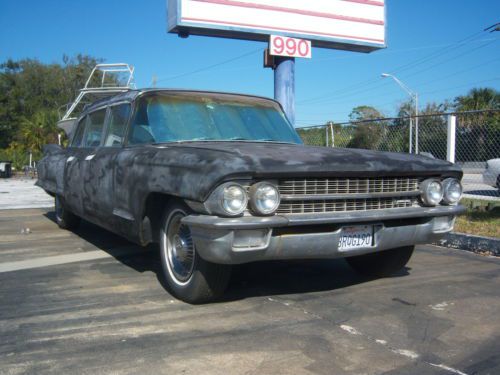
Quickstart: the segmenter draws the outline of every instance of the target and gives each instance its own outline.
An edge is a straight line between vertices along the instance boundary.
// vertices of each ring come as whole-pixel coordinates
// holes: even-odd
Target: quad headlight
[[[248,202],[248,198],[246,190],[243,186],[236,182],[227,182],[217,187],[211,194],[204,204],[206,213],[222,216],[240,216],[247,208]]]
[[[240,216],[244,213],[248,206],[253,214],[258,215],[271,215],[276,211],[280,203],[280,195],[276,186],[270,182],[263,181],[255,183],[248,188],[242,185],[237,182],[228,182],[219,186],[212,192],[207,200],[203,203],[205,212],[211,214],[233,217]]]
[[[260,182],[251,186],[249,191],[250,199],[250,205],[253,212],[259,215],[269,215],[274,213],[278,207],[280,203],[280,195],[277,187],[272,184],[268,182]]]
[[[222,202],[221,200],[223,210],[229,215],[234,216],[241,214],[247,207],[248,200],[246,191],[243,187],[237,184],[233,184],[225,187],[222,192]]]
[[[422,182],[420,186],[421,200],[425,206],[435,206],[439,204],[443,199],[443,187],[440,181],[435,179],[427,179]]]
[[[457,204],[461,198],[463,189],[461,184],[458,179],[451,178],[447,178],[442,182],[443,190],[443,203],[450,205]]]

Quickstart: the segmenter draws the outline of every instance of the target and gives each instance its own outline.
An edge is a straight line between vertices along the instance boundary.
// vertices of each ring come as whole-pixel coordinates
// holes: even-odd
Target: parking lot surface
[[[251,264],[235,267],[231,285],[223,301],[194,307],[174,299],[164,290],[157,250],[153,247],[143,249],[86,222],[74,233],[57,229],[51,209],[0,210],[0,373],[5,374],[253,374],[500,374],[500,260],[459,251],[427,246],[420,246],[405,271],[391,278],[372,280],[360,277],[350,270],[343,260]]]

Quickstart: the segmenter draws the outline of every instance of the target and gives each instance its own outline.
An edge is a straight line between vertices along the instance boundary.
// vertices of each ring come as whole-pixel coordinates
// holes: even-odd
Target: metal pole
[[[288,119],[292,125],[295,125],[295,59],[290,57],[275,57],[274,84],[274,97],[282,106]]]
[[[333,123],[330,124],[331,138],[332,138],[331,147],[335,147],[334,131],[333,127]]]
[[[419,116],[418,101],[418,94],[416,93],[414,94],[415,106],[415,153],[418,154],[419,154],[419,119],[418,114]]]
[[[413,147],[412,143],[413,135],[413,124],[412,117],[410,117],[409,120],[409,153],[412,154],[413,152]]]
[[[329,145],[329,141],[328,137],[329,139],[328,130],[328,126],[325,127],[325,131],[326,147],[330,146]]]
[[[450,163],[455,163],[456,136],[456,116],[454,115],[448,115],[447,120],[447,161],[452,162]]]

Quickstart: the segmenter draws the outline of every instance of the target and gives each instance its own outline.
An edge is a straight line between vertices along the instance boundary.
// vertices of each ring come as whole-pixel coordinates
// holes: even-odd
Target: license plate
[[[342,227],[339,243],[339,251],[351,250],[359,248],[364,248],[373,246],[373,225],[367,225],[363,226]]]

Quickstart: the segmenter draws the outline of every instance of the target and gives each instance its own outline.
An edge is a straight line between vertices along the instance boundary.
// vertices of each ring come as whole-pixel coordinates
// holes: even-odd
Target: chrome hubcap
[[[185,216],[179,212],[174,214],[170,222],[167,235],[167,253],[170,269],[177,280],[184,282],[188,280],[191,276],[194,268],[195,258],[195,251],[190,230],[188,226],[181,223],[181,219]]]

